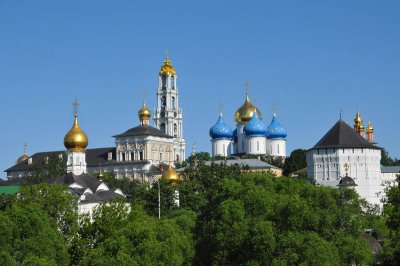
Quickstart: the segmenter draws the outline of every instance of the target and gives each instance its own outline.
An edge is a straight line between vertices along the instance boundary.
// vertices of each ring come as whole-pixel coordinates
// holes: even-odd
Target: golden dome
[[[360,127],[363,123],[361,116],[359,111],[357,111],[355,119],[352,121],[354,121],[354,125],[358,127]]]
[[[145,102],[143,102],[143,104],[142,108],[138,111],[138,115],[140,120],[148,120],[151,116],[151,112],[149,108],[148,109]]]
[[[100,182],[101,181],[104,179],[104,175],[102,171],[100,171],[97,176],[97,178]]]
[[[176,72],[174,68],[171,64],[171,61],[169,59],[167,54],[165,61],[164,60],[164,65],[162,66],[160,71],[160,75],[176,75]]]
[[[27,146],[25,142],[24,147],[24,152],[22,156],[21,156],[17,159],[17,163],[20,163],[24,161],[29,158],[27,154],[26,153],[26,148]]]
[[[71,151],[84,151],[88,144],[88,139],[86,135],[83,131],[79,126],[78,121],[78,117],[75,113],[74,117],[75,117],[73,126],[72,127],[69,132],[65,135],[64,140],[64,144],[67,149]]]
[[[374,130],[372,126],[371,122],[368,122],[368,125],[366,129],[366,133],[369,134],[374,132]]]
[[[167,169],[162,175],[162,179],[166,180],[172,183],[172,185],[176,185],[179,181],[180,179],[178,173],[173,169],[171,165],[169,165]]]
[[[20,163],[26,160],[27,158],[28,160],[28,157],[26,153],[25,153],[17,159],[17,163]]]
[[[236,124],[241,123],[247,123],[252,117],[254,112],[256,112],[259,118],[262,120],[262,116],[261,113],[258,108],[253,105],[250,101],[249,98],[248,93],[246,93],[246,98],[244,104],[236,111],[234,120]]]

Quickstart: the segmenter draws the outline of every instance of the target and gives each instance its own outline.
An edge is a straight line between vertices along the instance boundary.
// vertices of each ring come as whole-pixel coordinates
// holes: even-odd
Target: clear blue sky
[[[143,93],[146,89],[148,105],[154,109],[156,102],[157,75],[167,49],[177,71],[181,105],[184,113],[184,133],[189,154],[192,144],[196,143],[197,150],[210,151],[208,131],[218,118],[219,102],[223,102],[226,121],[233,127],[234,111],[244,102],[244,83],[248,78],[250,94],[263,114],[264,120],[269,123],[275,102],[279,118],[288,131],[288,152],[296,148],[311,148],[339,118],[339,110],[343,109],[343,119],[352,123],[358,105],[365,123],[371,121],[375,129],[377,142],[388,150],[391,156],[400,157],[399,133],[400,129],[400,1],[195,1],[98,1],[22,1],[0,0],[0,50],[1,134],[0,169],[5,170],[23,153],[23,142],[28,142],[28,154],[44,151],[64,149],[63,138],[71,126],[73,117],[72,103],[76,96],[80,102],[80,124],[89,137],[89,148],[115,146],[111,136],[138,125],[137,112],[141,104]]]

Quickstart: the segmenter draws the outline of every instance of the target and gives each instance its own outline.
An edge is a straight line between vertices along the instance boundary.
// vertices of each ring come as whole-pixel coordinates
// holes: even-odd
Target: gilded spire
[[[77,99],[75,99],[74,104],[74,122],[72,127],[66,135],[65,134],[64,141],[64,145],[68,150],[73,151],[84,151],[88,144],[88,139],[86,135],[80,127],[78,123],[78,107],[79,105]]]
[[[166,56],[163,67],[161,65],[160,75],[169,75],[173,76],[176,75],[176,72],[169,59],[168,55],[168,51],[166,51]]]

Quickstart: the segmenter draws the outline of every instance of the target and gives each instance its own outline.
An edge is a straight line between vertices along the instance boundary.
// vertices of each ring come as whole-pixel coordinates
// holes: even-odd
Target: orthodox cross
[[[78,111],[79,105],[77,98],[76,97],[73,104],[74,112],[74,116],[77,116],[78,115]]]
[[[246,91],[246,95],[248,95],[248,89],[249,85],[248,80],[246,80],[245,85]]]

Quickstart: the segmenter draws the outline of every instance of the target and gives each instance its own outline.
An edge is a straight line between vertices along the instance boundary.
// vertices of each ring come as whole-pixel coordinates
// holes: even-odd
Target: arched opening
[[[175,109],[176,108],[175,104],[176,100],[175,102],[175,97],[174,96],[170,99],[172,99],[172,108]]]
[[[160,126],[160,130],[165,133],[167,132],[164,130],[166,130],[165,125],[165,123],[162,123]]]

